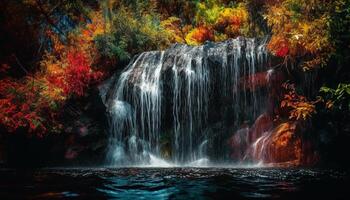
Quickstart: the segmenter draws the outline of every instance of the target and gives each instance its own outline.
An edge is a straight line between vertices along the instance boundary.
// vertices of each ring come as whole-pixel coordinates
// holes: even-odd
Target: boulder
[[[244,124],[239,130],[235,132],[235,133],[229,140],[229,144],[231,148],[231,158],[235,160],[243,160],[246,154],[246,150],[248,149],[250,145],[249,140],[249,128],[247,124]]]
[[[249,142],[252,143],[262,136],[263,134],[273,128],[273,120],[271,116],[267,113],[263,113],[258,117],[249,131]]]
[[[318,157],[314,150],[310,141],[303,137],[304,132],[299,128],[301,126],[297,123],[299,122],[291,121],[289,122],[281,123],[271,131],[266,133],[256,140],[256,141],[252,146],[251,153],[252,151],[252,157],[256,160],[261,161],[266,164],[272,166],[299,166],[312,165],[316,163],[318,159]]]
[[[301,159],[302,155],[301,137],[296,133],[297,127],[297,122],[287,122],[279,125],[272,131],[265,148],[266,148],[264,158],[264,162],[271,163],[278,163],[289,162],[293,161],[297,164],[300,164]]]

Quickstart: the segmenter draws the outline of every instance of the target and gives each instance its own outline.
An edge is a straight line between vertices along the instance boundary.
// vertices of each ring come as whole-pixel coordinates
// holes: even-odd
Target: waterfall
[[[229,154],[225,146],[230,135],[243,124],[251,122],[265,110],[267,98],[266,91],[257,84],[259,78],[256,74],[267,71],[268,54],[266,48],[266,39],[252,39],[240,37],[217,43],[208,42],[201,46],[190,46],[177,43],[164,51],[153,51],[141,53],[135,57],[120,75],[116,75],[100,88],[101,95],[108,110],[110,129],[110,138],[107,158],[110,165],[132,165],[151,164],[155,160],[167,160],[162,162],[172,163],[178,165],[185,165],[189,163],[203,163],[214,159],[225,161]],[[212,134],[215,126],[219,126],[223,130],[222,134]],[[220,148],[214,145],[218,143],[223,145]]]

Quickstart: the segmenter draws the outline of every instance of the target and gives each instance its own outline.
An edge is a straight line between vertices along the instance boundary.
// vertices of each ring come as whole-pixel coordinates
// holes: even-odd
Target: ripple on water
[[[349,183],[348,174],[343,171],[331,170],[303,169],[245,168],[240,169],[236,168],[116,168],[93,168],[91,169],[49,169],[20,173],[9,170],[0,170],[0,199],[28,198],[33,199],[54,199],[79,198],[111,199],[115,198],[130,199],[219,199],[227,197],[240,199],[245,198],[251,199],[260,198],[287,198],[292,199],[309,197],[314,198],[346,199],[349,194],[348,187]]]

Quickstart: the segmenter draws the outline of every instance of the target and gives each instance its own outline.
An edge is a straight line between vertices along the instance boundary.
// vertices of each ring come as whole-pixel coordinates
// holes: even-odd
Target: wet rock
[[[65,158],[69,160],[74,159],[78,156],[79,152],[76,150],[70,148],[70,149],[67,150],[65,154]]]
[[[53,158],[49,163],[58,163],[68,165],[95,165],[103,163],[108,142],[106,131],[108,127],[105,115],[105,107],[103,101],[99,95],[98,90],[96,89],[90,91],[86,98],[68,102],[64,109],[63,116],[64,123],[66,127],[64,132],[54,137],[52,146],[49,151]],[[60,157],[63,160],[59,160]]]
[[[252,147],[252,154],[255,160],[259,160],[268,165],[275,166],[299,166],[312,165],[316,163],[318,159],[311,142],[306,139],[303,135],[304,133],[297,122],[292,121],[290,122],[286,122],[279,125],[271,131],[266,133],[256,140]]]
[[[270,130],[273,126],[273,120],[271,116],[267,113],[263,113],[258,117],[252,127],[250,128],[249,133],[249,142],[252,143],[258,139],[260,137],[266,132]]]
[[[232,150],[231,155],[230,155],[232,159],[237,160],[243,160],[246,154],[246,150],[248,149],[250,145],[249,140],[249,126],[246,124],[245,124],[230,138],[229,143]]]
[[[254,91],[258,89],[263,87],[267,87],[268,81],[268,72],[266,71],[262,72],[258,72],[252,75],[244,77],[241,77],[240,82],[240,87],[243,88],[247,89],[251,91]]]
[[[266,151],[264,157],[264,161],[268,163],[272,163],[295,162],[298,164],[300,163],[302,155],[301,137],[296,133],[297,127],[296,122],[289,122],[281,124],[272,131],[267,143],[266,144]]]
[[[147,152],[182,162],[187,162],[202,156],[209,156],[211,160],[220,158],[225,161],[229,156],[229,145],[234,151],[231,156],[242,159],[251,143],[271,127],[271,119],[266,115],[258,119],[250,130],[248,121],[254,121],[267,107],[269,81],[273,79],[273,73],[269,69],[269,54],[266,48],[266,40],[240,37],[217,43],[208,42],[201,46],[192,46],[181,44],[176,44],[166,50],[145,52],[136,56],[116,82],[111,82],[109,89],[104,89],[102,95],[105,100],[107,109],[113,129],[111,133],[111,149],[112,160],[114,149],[121,147],[128,156],[137,158],[140,153]],[[132,135],[148,144],[144,151],[134,151],[128,147],[126,139]],[[115,101],[126,101],[121,110],[129,110],[129,117],[121,118],[119,113],[111,112]],[[162,142],[163,135],[171,132],[170,139]],[[246,79],[243,87],[239,79]],[[219,131],[214,127],[221,123]],[[233,136],[228,135],[239,128]],[[202,149],[208,149],[203,153]],[[129,107],[133,109],[123,109]],[[244,121],[248,122],[242,125]]]

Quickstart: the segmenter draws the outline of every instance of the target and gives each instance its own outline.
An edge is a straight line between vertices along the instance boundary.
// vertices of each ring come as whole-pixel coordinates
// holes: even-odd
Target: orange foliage
[[[186,36],[186,40],[188,44],[194,45],[198,45],[203,43],[204,42],[208,40],[208,41],[212,41],[214,39],[214,35],[212,30],[209,28],[204,26],[200,26],[196,28],[195,28]]]
[[[288,55],[289,53],[289,43],[286,39],[279,37],[272,37],[268,45],[268,47],[271,51],[273,53],[277,56],[282,57],[284,57]]]
[[[305,70],[324,66],[334,50],[330,36],[330,18],[329,13],[332,7],[332,1],[325,2],[320,0],[317,0],[309,2],[298,0],[280,0],[280,3],[274,3],[267,7],[267,12],[264,16],[267,20],[268,25],[271,27],[272,35],[268,48],[277,56],[283,57],[288,56],[302,58],[304,61],[301,66]],[[310,15],[310,9],[312,8],[314,14]]]
[[[236,37],[243,34],[241,30],[244,25],[247,25],[248,21],[248,15],[247,10],[243,7],[238,7],[236,8],[225,8],[220,12],[219,16],[214,25],[215,30],[222,32],[229,37]]]
[[[306,99],[306,97],[297,94],[295,90],[295,85],[286,83],[282,85],[286,92],[281,103],[281,108],[287,108],[289,111],[289,119],[298,120],[305,120],[309,119],[312,115],[312,114],[316,113],[315,106],[314,104],[317,102],[311,102]]]

